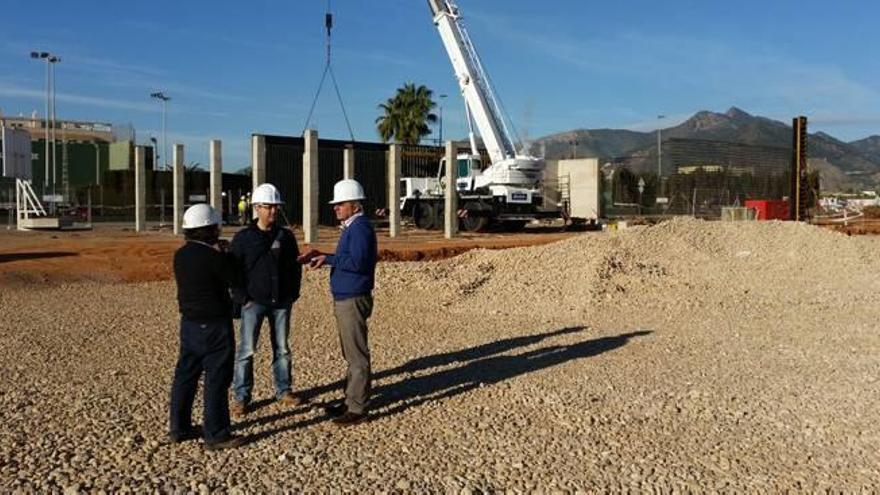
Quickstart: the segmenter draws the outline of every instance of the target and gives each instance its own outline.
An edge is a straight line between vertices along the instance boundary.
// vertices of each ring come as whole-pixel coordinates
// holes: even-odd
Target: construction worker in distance
[[[238,209],[239,223],[241,225],[246,225],[247,219],[246,220],[247,207],[247,203],[244,195],[242,195],[237,205]]]
[[[212,450],[236,447],[242,444],[242,438],[231,434],[228,401],[228,392],[233,373],[234,337],[232,322],[232,307],[229,290],[235,274],[234,262],[226,252],[225,242],[220,240],[220,216],[212,207],[206,204],[197,204],[187,209],[183,217],[183,226],[186,243],[176,251],[173,262],[179,308],[181,315],[179,355],[173,380],[170,401],[170,420],[169,441],[176,443],[204,436],[206,448]],[[204,373],[204,403],[203,426],[200,432],[192,426],[192,408],[200,377]]]
[[[258,343],[259,331],[264,319],[268,319],[272,351],[272,369],[276,400],[285,405],[298,406],[306,403],[305,399],[292,393],[292,357],[289,345],[289,337],[293,303],[299,298],[303,267],[297,262],[299,251],[295,237],[289,229],[281,227],[277,220],[283,202],[277,188],[271,184],[261,184],[254,191],[252,196],[256,218],[234,236],[230,248],[239,270],[241,283],[233,289],[233,301],[241,306],[241,322],[236,352],[233,382],[233,399],[231,410],[234,418],[247,414],[253,391],[253,356]]]
[[[326,265],[331,266],[330,283],[334,304],[334,313],[340,338],[343,356],[348,365],[345,383],[344,399],[341,403],[325,406],[325,410],[337,426],[348,426],[358,424],[366,419],[371,386],[371,369],[367,321],[371,316],[373,308],[372,291],[374,287],[377,247],[376,235],[371,223],[364,214],[362,201],[366,198],[362,187],[356,180],[342,180],[335,184],[332,205],[337,219],[342,223],[343,230],[337,245],[335,254],[322,253],[312,249],[299,259],[314,269]]]

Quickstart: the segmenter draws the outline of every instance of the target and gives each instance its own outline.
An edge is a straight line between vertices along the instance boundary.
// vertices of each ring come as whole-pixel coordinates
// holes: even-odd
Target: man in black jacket
[[[299,250],[294,236],[291,231],[278,225],[277,218],[282,201],[278,190],[272,184],[262,184],[255,189],[252,200],[257,218],[247,227],[236,234],[231,245],[231,252],[236,259],[239,271],[242,275],[242,283],[233,290],[234,301],[242,306],[239,338],[236,352],[233,385],[234,398],[231,409],[234,416],[239,417],[246,414],[252,397],[253,383],[253,355],[258,341],[260,328],[264,318],[268,318],[273,355],[272,366],[276,399],[286,405],[298,406],[304,403],[303,399],[291,392],[291,354],[288,342],[292,305],[299,298],[302,273],[302,267],[297,261]]]
[[[219,240],[220,217],[210,205],[200,204],[191,207],[184,213],[183,224],[186,242],[174,255],[174,270],[181,316],[179,356],[173,380],[170,402],[170,423],[169,440],[174,443],[196,438],[201,433],[192,426],[192,408],[200,377],[204,371],[204,414],[202,431],[206,446],[210,450],[238,447],[243,439],[230,434],[230,420],[227,395],[232,377],[233,365],[234,339],[229,288],[234,276],[234,263]]]

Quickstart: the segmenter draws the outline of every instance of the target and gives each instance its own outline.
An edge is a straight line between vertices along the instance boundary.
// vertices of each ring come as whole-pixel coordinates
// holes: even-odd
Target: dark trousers
[[[371,369],[367,320],[371,316],[373,307],[373,299],[371,295],[365,295],[347,299],[334,301],[334,311],[343,355],[348,365],[346,374],[345,401],[348,410],[354,413],[363,414],[367,411],[371,390]]]
[[[222,319],[209,322],[194,322],[182,320],[180,330],[180,349],[171,391],[170,408],[170,432],[175,433],[183,433],[192,427],[192,408],[200,377],[204,371],[204,391],[203,431],[206,444],[225,440],[230,434],[230,421],[228,403],[228,391],[232,380],[234,351],[234,334],[231,320]]]

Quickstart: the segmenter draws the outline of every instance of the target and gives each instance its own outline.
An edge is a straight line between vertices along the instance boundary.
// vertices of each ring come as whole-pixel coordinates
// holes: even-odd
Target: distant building
[[[113,125],[106,123],[65,120],[57,120],[55,124],[55,141],[84,142],[94,142],[111,143],[116,140],[113,131]],[[36,115],[29,117],[10,117],[0,115],[0,127],[8,127],[25,130],[30,133],[34,141],[45,139],[46,127],[46,120]]]

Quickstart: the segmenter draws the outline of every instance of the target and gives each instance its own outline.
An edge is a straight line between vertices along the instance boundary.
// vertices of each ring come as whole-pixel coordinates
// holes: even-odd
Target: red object
[[[789,206],[787,200],[745,200],[745,207],[756,209],[756,220],[789,220]]]

